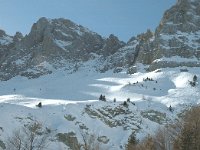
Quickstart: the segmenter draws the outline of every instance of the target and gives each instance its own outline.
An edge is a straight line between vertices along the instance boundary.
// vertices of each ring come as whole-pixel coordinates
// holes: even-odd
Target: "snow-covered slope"
[[[130,39],[126,44],[113,35],[106,39],[91,31],[66,19],[52,19],[42,18],[36,23],[33,26],[30,33],[24,37],[19,33],[12,37],[7,35],[4,31],[0,30],[0,117],[0,147],[5,143],[8,136],[12,134],[13,130],[19,128],[32,120],[37,120],[43,123],[45,127],[53,129],[58,140],[51,141],[49,149],[63,149],[72,148],[70,142],[66,140],[72,138],[74,142],[83,143],[83,137],[82,132],[94,135],[101,144],[102,149],[108,149],[115,150],[124,149],[129,137],[134,133],[139,140],[150,134],[154,134],[157,128],[172,122],[178,118],[182,111],[193,105],[199,104],[200,98],[199,76],[200,72],[198,66],[200,66],[199,58],[199,37],[200,33],[199,24],[199,0],[178,0],[175,6],[174,6],[166,12],[160,24],[154,33],[150,30]],[[101,94],[106,96],[106,102],[97,100]],[[35,107],[41,101],[43,108]],[[129,97],[131,102],[124,103]],[[194,81],[194,75],[197,75],[197,81]],[[171,104],[173,112],[168,109]]]
[[[46,74],[50,74],[56,70],[61,68],[66,70],[70,73],[77,71],[81,67],[87,65],[92,61],[95,62],[91,65],[94,70],[104,72],[111,69],[120,67],[129,69],[138,63],[146,64],[150,66],[146,70],[154,70],[159,68],[184,66],[193,67],[200,67],[199,57],[200,58],[199,52],[200,46],[199,36],[200,32],[200,16],[199,11],[200,1],[182,0],[178,0],[174,6],[165,12],[162,19],[155,32],[149,30],[145,33],[143,33],[131,38],[127,43],[122,42],[115,36],[111,34],[108,38],[104,38],[99,35],[80,25],[78,25],[69,20],[61,18],[55,19],[40,18],[37,22],[33,24],[32,28],[29,34],[24,37],[18,33],[13,37],[7,35],[2,30],[0,33],[0,51],[1,55],[0,66],[0,80],[8,80],[18,75],[24,76],[28,78],[37,78]]]
[[[148,134],[152,134],[160,125],[164,125],[176,119],[178,114],[188,106],[198,104],[200,93],[198,82],[194,88],[188,82],[193,80],[193,76],[196,75],[198,80],[200,71],[196,68],[187,68],[189,72],[181,72],[180,69],[186,71],[186,68],[175,68],[173,69],[165,69],[147,73],[143,72],[139,72],[133,75],[128,75],[123,72],[117,74],[112,72],[100,73],[81,71],[75,73],[71,75],[67,75],[62,71],[41,77],[37,79],[29,79],[18,76],[8,81],[0,82],[0,104],[1,112],[0,116],[1,120],[0,127],[2,127],[1,136],[3,142],[9,134],[10,135],[14,129],[19,128],[22,124],[30,121],[30,118],[43,122],[45,126],[56,129],[56,133],[68,133],[73,132],[81,144],[82,141],[81,130],[90,134],[94,134],[101,139],[101,145],[110,149],[124,149],[126,143],[130,135],[134,132],[138,139],[142,139]],[[70,146],[58,141],[52,143],[52,149],[58,148],[59,149]],[[106,96],[107,102],[97,101],[101,93]],[[132,101],[123,106],[123,102],[129,98]],[[42,109],[35,106],[41,101],[43,105]],[[169,111],[168,106],[173,106],[174,112]],[[112,102],[115,97],[117,102]]]

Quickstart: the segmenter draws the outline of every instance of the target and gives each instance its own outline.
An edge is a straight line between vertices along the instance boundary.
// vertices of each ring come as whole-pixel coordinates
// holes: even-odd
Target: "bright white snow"
[[[104,73],[87,72],[83,70],[78,71],[72,74],[68,74],[64,71],[58,71],[49,75],[42,76],[37,79],[29,79],[19,76],[7,81],[0,82],[0,107],[1,111],[0,116],[1,120],[0,125],[3,129],[2,134],[1,132],[2,137],[6,137],[12,133],[13,129],[20,127],[22,122],[27,122],[29,117],[42,121],[45,125],[64,133],[72,131],[76,133],[79,139],[81,140],[79,125],[83,124],[89,128],[91,133],[95,133],[99,136],[107,136],[110,140],[105,146],[115,150],[119,149],[120,145],[124,146],[133,129],[138,124],[141,128],[137,133],[137,138],[141,139],[148,134],[153,134],[159,125],[159,124],[146,118],[141,115],[143,113],[148,113],[148,115],[155,115],[156,111],[160,112],[165,115],[170,120],[176,119],[177,115],[182,110],[189,105],[198,104],[200,99],[199,85],[192,87],[188,82],[193,80],[193,76],[196,74],[199,82],[200,69],[196,68],[188,68],[188,72],[181,72],[179,68],[172,68],[174,69],[165,68],[160,71],[146,72],[140,72],[132,75],[128,75],[124,72],[118,73],[116,74],[111,71]],[[103,108],[115,109],[117,107],[121,107],[122,102],[128,98],[136,105],[129,104],[129,107],[124,109],[128,109],[134,113],[134,117],[130,114],[126,115],[117,115],[116,117],[110,118],[106,116],[108,120],[113,121],[115,120],[122,121],[128,116],[130,117],[126,120],[126,126],[119,126],[111,128],[105,124],[102,120],[89,117],[87,113],[84,113],[85,108],[90,105],[90,109],[96,111]],[[52,149],[56,149],[67,148],[62,143],[52,143]],[[98,99],[101,94],[105,95],[109,102],[99,102]],[[76,118],[75,121],[67,121],[64,116],[69,114]],[[44,106],[40,109],[36,107],[36,106],[40,101]],[[175,110],[173,113],[168,110],[170,104]],[[147,77],[152,79],[152,81],[148,80],[144,81]],[[115,97],[118,103],[112,102]],[[133,120],[129,119],[131,118],[135,119],[135,124]],[[127,126],[127,130],[124,129]]]

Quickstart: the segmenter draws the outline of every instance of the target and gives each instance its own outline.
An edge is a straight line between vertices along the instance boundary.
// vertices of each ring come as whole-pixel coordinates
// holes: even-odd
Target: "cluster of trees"
[[[124,107],[125,106],[128,106],[128,103],[130,103],[134,105],[136,104],[133,102],[131,102],[130,98],[127,98],[127,100],[123,102]]]
[[[52,137],[52,130],[49,129],[43,126],[43,124],[37,121],[34,121],[30,123],[25,125],[21,128],[20,129],[16,129],[11,136],[7,139],[6,146],[6,150],[39,150],[48,149],[48,145],[50,140]]]
[[[192,81],[189,81],[189,84],[193,87],[195,87],[197,83],[197,76],[195,75],[194,74],[193,79]]]
[[[200,148],[200,113],[200,107],[198,106],[193,108],[186,113],[183,120],[184,122],[181,127],[180,133],[178,135],[174,143],[174,149],[177,150],[199,150]]]
[[[106,101],[106,99],[105,95],[103,95],[101,94],[99,98],[100,101]]]
[[[146,77],[148,78],[143,78],[143,81],[154,81],[153,78],[152,78]],[[133,83],[134,85],[140,83],[137,81]],[[131,85],[130,81],[129,84],[130,85]],[[158,82],[156,81],[155,81],[156,83]],[[142,84],[142,86],[143,86],[143,85]]]
[[[155,81],[151,78],[147,77],[148,78],[143,78],[143,81]]]
[[[143,78],[143,80],[144,82],[149,81],[155,81],[155,83],[159,83],[158,82],[157,80],[153,80],[153,78],[145,77],[147,78]],[[142,86],[140,87],[145,87],[147,90],[147,85],[146,87],[143,83],[139,84]],[[135,85],[139,83],[138,81],[137,81],[132,84]],[[153,90],[155,91],[156,89],[154,86]],[[129,84],[130,85],[131,85],[130,81]],[[161,90],[161,89],[160,88],[160,90]]]
[[[25,125],[21,128],[14,130],[11,136],[7,138],[5,149],[8,150],[46,150],[50,148],[49,142],[52,141],[56,141],[55,135],[54,131],[44,126],[42,123],[35,120]],[[81,130],[80,133],[82,140],[80,143],[76,143],[76,141],[74,140],[69,141],[71,142],[73,146],[72,149],[75,150],[99,150],[106,149],[101,147],[102,145],[103,144],[98,141],[98,137],[94,134],[90,134]],[[0,148],[1,150],[1,146]]]
[[[123,102],[123,106],[127,106],[126,107],[129,105],[127,104],[131,102],[134,106],[135,104],[135,103],[130,101],[130,98],[127,98],[127,100]],[[106,99],[105,95],[103,95],[101,94],[99,98],[100,101],[106,101]],[[113,100],[114,104],[116,102],[116,98],[114,98]]]
[[[174,124],[170,124],[163,128],[158,129],[157,133],[153,136],[148,136],[142,141],[138,142],[135,137],[136,136],[130,136],[130,138],[127,145],[126,146],[126,150],[200,150],[200,107],[198,106],[199,107],[194,107],[188,111],[186,112],[181,121],[178,121]]]

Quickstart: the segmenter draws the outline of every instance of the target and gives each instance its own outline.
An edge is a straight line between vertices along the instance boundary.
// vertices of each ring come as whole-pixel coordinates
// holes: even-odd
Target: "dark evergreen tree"
[[[171,104],[169,107],[169,111],[173,112],[171,111],[173,111]]]
[[[193,80],[195,83],[197,81],[197,77],[198,76],[194,75]]]
[[[99,98],[99,100],[103,100],[103,95],[101,94]]]
[[[134,133],[132,133],[129,138],[128,141],[127,145],[126,146],[126,150],[132,150],[136,149],[136,145],[138,142]]]
[[[41,108],[42,107],[42,103],[40,101],[37,106],[37,107]]]
[[[193,81],[189,81],[189,84],[193,87],[195,87],[196,86],[196,82]]]
[[[106,101],[106,99],[105,95],[103,96],[102,97],[102,101]]]
[[[128,106],[127,102],[125,100],[123,103],[123,106],[126,106],[124,107]]]

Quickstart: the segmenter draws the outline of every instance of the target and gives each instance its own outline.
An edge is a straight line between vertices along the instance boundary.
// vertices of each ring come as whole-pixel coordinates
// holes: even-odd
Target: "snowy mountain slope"
[[[39,19],[36,23],[34,23],[29,34],[24,37],[20,37],[19,33],[13,37],[13,41],[10,40],[12,47],[9,47],[9,53],[3,52],[6,53],[5,57],[1,59],[0,80],[7,80],[18,75],[24,76],[28,78],[37,78],[42,75],[49,74],[58,69],[63,68],[72,72],[78,69],[80,65],[84,64],[84,62],[95,59],[95,56],[101,57],[105,59],[104,57],[111,55],[116,52],[120,48],[126,44],[123,42],[118,40],[118,38],[113,35],[111,35],[106,39],[84,27],[76,24],[69,20],[61,18],[57,19],[48,19],[43,17]],[[5,38],[0,41],[6,44],[6,40]],[[8,35],[7,38],[8,41]]]
[[[175,6],[166,11],[160,24],[154,33],[150,30],[130,39],[126,44],[113,35],[106,39],[91,31],[66,19],[52,19],[42,18],[36,23],[33,26],[30,33],[24,37],[19,33],[12,37],[7,35],[2,31],[0,31],[0,107],[1,112],[0,115],[0,144],[5,143],[8,136],[12,134],[13,130],[19,128],[32,120],[37,120],[42,122],[47,127],[51,128],[56,131],[54,137],[58,137],[56,141],[50,141],[51,145],[48,149],[63,149],[72,148],[71,143],[65,139],[73,138],[74,142],[84,143],[81,132],[85,132],[91,135],[95,134],[103,149],[109,149],[113,150],[124,149],[129,137],[134,133],[139,141],[149,134],[154,134],[157,128],[172,122],[177,119],[180,113],[191,106],[199,104],[200,100],[199,73],[199,57],[198,53],[199,49],[199,0],[178,0]],[[101,94],[106,96],[106,102],[97,100]],[[42,109],[35,106],[40,102],[42,102]],[[194,75],[198,75],[194,86],[193,79]],[[172,113],[168,108],[171,105],[174,110]],[[129,97],[131,102],[124,103]],[[117,102],[112,102],[115,98]]]
[[[28,122],[30,117],[42,122],[47,126],[57,130],[55,131],[61,134],[73,132],[77,138],[82,143],[81,132],[82,131],[97,135],[102,143],[101,145],[110,149],[124,149],[126,143],[132,132],[136,133],[138,139],[142,139],[148,134],[153,134],[158,127],[176,119],[178,114],[183,110],[189,106],[198,104],[200,92],[198,83],[194,88],[188,82],[192,81],[194,75],[198,75],[200,72],[197,68],[187,68],[189,72],[180,72],[181,67],[173,69],[165,69],[147,73],[140,72],[133,75],[128,75],[122,72],[117,74],[110,72],[99,74],[92,72],[77,72],[71,75],[65,75],[63,71],[40,77],[36,79],[29,79],[18,76],[8,81],[0,82],[1,94],[0,98],[1,112],[0,117],[2,121],[0,125],[3,129],[1,132],[1,140],[4,141],[7,136],[12,133],[13,128],[19,127],[24,123]],[[52,148],[64,149],[64,147],[69,146],[59,142],[52,142]],[[108,102],[97,101],[100,94],[104,94]],[[124,106],[123,103],[129,97],[131,102]],[[42,109],[35,106],[41,101],[43,105]],[[168,109],[170,104],[175,111],[171,113]],[[115,97],[117,102],[112,102]]]
[[[12,37],[9,36],[4,33],[5,32],[1,30],[0,33],[1,38],[0,39],[0,45],[7,45],[13,42],[11,41],[13,40]]]
[[[198,8],[200,1],[183,0],[179,0],[174,6],[165,12],[162,19],[155,32],[149,30],[136,36],[131,38],[127,43],[122,42],[115,36],[111,34],[108,38],[104,38],[99,35],[80,25],[78,25],[69,20],[63,18],[55,19],[40,18],[37,22],[33,24],[32,28],[29,34],[24,37],[18,33],[13,37],[7,35],[2,30],[1,43],[7,45],[0,45],[1,54],[0,80],[8,80],[18,75],[24,76],[28,78],[37,78],[46,74],[50,74],[56,70],[61,68],[66,70],[70,73],[77,71],[80,67],[85,66],[93,60],[94,64],[90,66],[95,70],[103,72],[120,67],[129,69],[139,63],[149,65],[146,70],[155,70],[159,68],[184,66],[193,67],[199,67],[199,37],[200,31],[199,26],[199,20],[200,16]],[[174,59],[175,56],[178,59]]]

